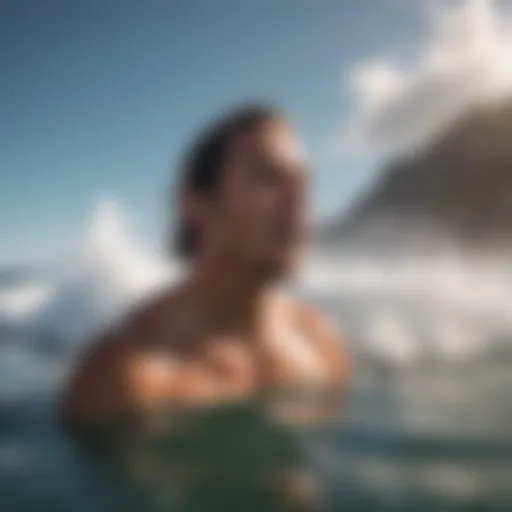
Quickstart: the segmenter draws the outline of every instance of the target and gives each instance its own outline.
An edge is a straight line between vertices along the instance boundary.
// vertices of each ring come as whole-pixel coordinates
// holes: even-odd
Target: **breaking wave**
[[[512,351],[512,302],[510,295],[512,275],[506,261],[481,262],[471,261],[455,253],[443,253],[436,259],[408,259],[384,263],[375,258],[344,256],[342,250],[329,255],[316,248],[312,253],[304,270],[293,286],[295,292],[320,304],[336,321],[357,354],[398,367],[427,360],[459,362]],[[96,206],[89,228],[81,241],[72,248],[51,278],[0,290],[0,328],[3,340],[33,344],[38,348],[64,350],[80,346],[97,330],[120,315],[133,304],[180,276],[180,264],[144,247],[132,234],[119,203],[104,200]]]

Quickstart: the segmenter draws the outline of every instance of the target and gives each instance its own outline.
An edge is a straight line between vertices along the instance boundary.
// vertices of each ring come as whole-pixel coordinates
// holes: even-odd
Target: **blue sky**
[[[0,260],[5,261],[48,255],[82,230],[97,199],[106,196],[120,200],[142,237],[155,242],[161,238],[169,216],[165,194],[181,147],[204,121],[224,107],[251,98],[269,99],[287,108],[299,126],[315,173],[315,214],[319,219],[340,210],[372,177],[376,159],[368,153],[332,154],[332,139],[349,121],[356,106],[346,79],[348,71],[361,60],[390,51],[406,55],[423,28],[413,2],[386,0],[158,0],[4,0],[0,9],[0,116]]]

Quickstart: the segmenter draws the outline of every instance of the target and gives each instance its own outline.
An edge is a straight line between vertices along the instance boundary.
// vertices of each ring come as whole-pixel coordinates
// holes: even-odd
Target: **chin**
[[[297,254],[285,254],[287,255],[282,255],[267,262],[266,270],[267,277],[276,279],[289,277],[298,271],[302,258]]]

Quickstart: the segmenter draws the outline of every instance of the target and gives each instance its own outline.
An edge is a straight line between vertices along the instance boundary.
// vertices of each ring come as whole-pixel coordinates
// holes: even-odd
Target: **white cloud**
[[[403,150],[414,148],[424,142],[471,105],[481,101],[512,93],[512,20],[504,15],[493,0],[468,0],[451,7],[435,10],[429,38],[417,54],[415,64],[407,66],[391,59],[379,59],[358,63],[351,70],[349,80],[357,101],[356,113],[345,136],[345,141],[352,148],[391,148]]]

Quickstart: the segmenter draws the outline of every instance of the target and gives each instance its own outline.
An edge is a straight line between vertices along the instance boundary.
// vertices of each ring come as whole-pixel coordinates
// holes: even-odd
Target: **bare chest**
[[[144,404],[169,400],[176,400],[187,405],[219,402],[252,395],[264,389],[300,386],[320,382],[327,378],[327,363],[315,347],[314,340],[299,332],[291,329],[282,329],[259,343],[249,343],[245,340],[214,338],[203,340],[197,344],[198,349],[185,354],[177,354],[172,350],[162,346],[140,354],[139,361],[135,374],[135,393]]]

